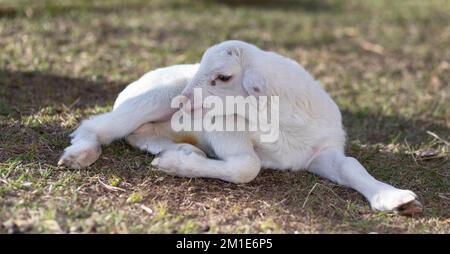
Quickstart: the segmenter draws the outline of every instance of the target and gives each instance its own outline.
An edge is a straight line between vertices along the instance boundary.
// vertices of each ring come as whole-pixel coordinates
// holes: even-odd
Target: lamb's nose
[[[182,92],[180,97],[184,98],[183,104],[183,108],[187,108],[191,110],[202,108],[202,98],[201,91],[199,95],[198,92],[199,90],[194,89],[194,91],[190,90],[191,91],[184,91]]]
[[[176,99],[176,103],[174,104],[178,105],[179,110],[180,109],[184,107],[189,100],[189,98],[188,97],[184,95],[180,95],[175,98]]]
[[[186,97],[186,100],[192,100],[193,98],[193,93],[191,92],[183,92],[182,91],[181,96]]]

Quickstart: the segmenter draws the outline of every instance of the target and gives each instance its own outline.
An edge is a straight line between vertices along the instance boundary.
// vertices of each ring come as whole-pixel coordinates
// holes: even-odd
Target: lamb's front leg
[[[184,149],[180,149],[164,151],[156,157],[152,163],[153,166],[169,174],[179,176],[195,178],[198,177],[215,178],[234,183],[244,183],[249,182],[257,176],[260,170],[261,164],[260,160],[256,154],[250,141],[246,136],[238,133],[215,132],[205,139],[209,140],[212,147],[218,159],[207,158],[205,155]]]
[[[319,154],[311,163],[308,170],[321,176],[348,187],[355,189],[367,198],[373,209],[383,211],[389,211],[396,210],[405,215],[418,214],[422,212],[422,206],[417,200],[417,195],[411,191],[407,190],[398,189],[388,184],[379,181],[372,177],[360,163],[354,158],[345,156],[342,151],[331,149],[326,149]]]
[[[101,153],[101,145],[106,145],[117,139],[123,138],[131,133],[144,123],[170,118],[171,114],[173,114],[175,110],[170,107],[171,99],[180,93],[184,85],[182,84],[178,86],[156,88],[136,97],[130,98],[124,102],[118,107],[112,111],[104,114],[98,115],[83,121],[79,127],[71,135],[71,146],[66,148],[57,165],[64,165],[77,169],[87,167],[96,161]]]
[[[255,154],[243,154],[226,157],[219,160],[211,159],[197,153],[180,150],[170,150],[163,152],[153,160],[152,165],[158,169],[171,175],[193,178],[203,177],[206,178],[214,178],[229,182],[238,183],[246,183],[252,181],[258,174],[260,170],[260,162]]]

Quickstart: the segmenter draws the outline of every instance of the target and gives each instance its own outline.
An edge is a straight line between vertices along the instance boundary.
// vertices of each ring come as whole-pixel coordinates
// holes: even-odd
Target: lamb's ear
[[[244,72],[243,81],[243,86],[246,91],[249,95],[258,96],[263,96],[268,95],[267,92],[267,84],[268,82],[266,78],[259,72],[253,69],[249,69]]]

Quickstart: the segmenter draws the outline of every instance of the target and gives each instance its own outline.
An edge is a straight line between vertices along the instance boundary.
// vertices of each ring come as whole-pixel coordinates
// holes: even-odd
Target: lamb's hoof
[[[414,200],[412,201],[399,206],[397,209],[398,214],[405,216],[410,216],[421,215],[423,212],[423,208],[422,204],[418,201],[416,200]]]
[[[95,162],[99,157],[101,153],[101,145],[94,143],[83,143],[81,144],[75,144],[70,146],[65,149],[64,153],[61,157],[58,162],[58,166],[66,166],[73,169],[79,169],[87,167]]]
[[[392,188],[380,191],[379,193],[375,195],[371,201],[371,205],[374,210],[383,211],[392,211],[396,212],[401,215],[408,216],[418,215],[422,213],[423,209],[419,201],[417,201],[417,195],[411,191]]]

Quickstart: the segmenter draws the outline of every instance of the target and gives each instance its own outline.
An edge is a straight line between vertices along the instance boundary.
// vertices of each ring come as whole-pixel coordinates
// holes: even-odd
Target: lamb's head
[[[193,101],[194,89],[201,89],[203,98],[213,95],[219,97],[224,101],[226,96],[237,96],[248,97],[249,95],[258,96],[265,95],[267,88],[266,80],[259,71],[255,69],[254,63],[264,51],[263,51],[252,45],[241,41],[225,41],[210,48],[205,52],[201,60],[199,69],[181,94]],[[198,108],[203,105],[194,100],[192,104],[193,108]]]

